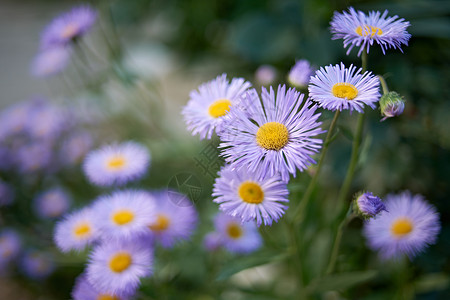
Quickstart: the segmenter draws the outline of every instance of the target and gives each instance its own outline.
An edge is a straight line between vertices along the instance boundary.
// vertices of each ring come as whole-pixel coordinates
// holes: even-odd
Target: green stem
[[[389,90],[386,82],[383,76],[379,75],[377,75],[378,78],[381,84],[383,90],[383,94],[385,94],[389,93]]]
[[[337,202],[338,208],[339,213],[345,204],[345,200],[349,192],[350,187],[353,180],[354,173],[357,165],[359,155],[359,151],[362,139],[362,135],[364,126],[365,118],[365,112],[359,114],[357,122],[357,126],[352,146],[352,151],[349,165],[344,182],[341,188],[339,193]],[[362,74],[367,70],[367,63],[368,59],[367,57],[367,53],[364,48],[362,55]]]
[[[304,215],[304,212],[308,204],[315,186],[328,149],[330,143],[333,136],[333,132],[337,122],[337,120],[340,114],[340,110],[336,110],[336,112],[328,130],[328,131],[319,160],[316,171],[311,180],[301,200],[294,213],[294,223],[301,222]]]
[[[338,228],[336,236],[334,242],[333,247],[330,258],[329,263],[326,270],[326,275],[329,275],[333,273],[336,263],[342,237],[344,228],[356,215],[352,214],[351,211],[351,206],[350,208],[347,215],[347,217],[343,220],[342,220]]]

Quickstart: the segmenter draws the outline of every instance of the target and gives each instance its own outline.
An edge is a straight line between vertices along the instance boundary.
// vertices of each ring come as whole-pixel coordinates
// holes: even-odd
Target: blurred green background
[[[222,299],[273,299],[274,295],[264,291],[264,281],[258,281],[243,288],[232,282],[216,281],[209,277],[211,258],[201,251],[202,234],[211,229],[210,218],[217,209],[210,196],[213,180],[195,161],[210,142],[200,142],[186,131],[179,114],[188,97],[188,93],[200,83],[225,72],[230,76],[239,76],[251,80],[257,67],[263,64],[271,64],[278,69],[278,83],[284,83],[288,71],[297,59],[307,59],[318,67],[343,61],[347,65],[360,63],[355,50],[347,56],[340,40],[332,41],[328,26],[334,11],[343,11],[350,5],[362,11],[389,9],[389,15],[398,15],[412,23],[408,31],[413,35],[404,52],[389,50],[385,56],[376,45],[370,49],[369,70],[385,76],[390,89],[401,93],[407,101],[404,115],[380,123],[379,111],[369,112],[361,163],[351,191],[366,189],[380,196],[407,189],[422,194],[437,208],[441,215],[442,229],[438,242],[414,260],[412,271],[380,264],[374,254],[361,245],[366,243],[360,232],[361,222],[355,221],[345,233],[341,251],[343,258],[339,263],[340,271],[379,270],[378,275],[373,279],[345,290],[342,296],[351,299],[406,299],[415,292],[415,299],[450,299],[449,283],[450,265],[450,81],[450,1],[415,1],[237,0],[212,1],[208,0],[119,0],[90,2],[101,9],[104,27],[114,20],[122,48],[118,56],[104,58],[119,60],[134,77],[132,87],[146,95],[142,101],[125,97],[127,108],[112,108],[104,125],[106,136],[122,140],[133,139],[145,142],[152,151],[153,163],[150,175],[141,185],[145,187],[166,187],[174,175],[187,170],[199,178],[204,192],[195,201],[203,222],[192,243],[160,255],[160,273],[147,286],[148,299],[210,299],[215,293],[208,289],[219,289]],[[40,29],[56,15],[79,1],[2,1],[0,6],[0,73],[1,107],[37,94],[60,98],[68,93],[58,80],[40,81],[28,76],[28,66],[38,46]],[[332,144],[320,181],[328,189],[315,192],[316,200],[310,207],[311,233],[324,225],[334,206],[326,204],[336,195],[345,174],[351,149],[350,136],[343,134]],[[64,262],[70,268],[61,268],[46,285],[33,284],[27,285],[30,295],[43,295],[40,299],[66,299],[73,283],[73,277],[81,271],[81,265]],[[255,256],[256,263],[238,259],[236,264],[256,265],[283,248],[283,226],[279,223],[272,228],[264,228],[262,233],[272,236],[270,251]],[[308,242],[318,253],[329,246],[326,241],[329,233],[323,230],[309,236]],[[88,202],[101,192],[95,190],[79,191],[85,183],[81,182],[71,188],[81,201]],[[19,287],[0,278],[0,299],[3,293],[10,291],[16,300]],[[305,187],[309,177],[305,172],[294,186],[292,204]],[[354,128],[354,117],[344,113],[340,121],[343,131]],[[315,268],[322,268],[320,259],[311,254],[309,277],[314,278]],[[220,269],[233,258],[223,257],[214,263]],[[340,299],[334,292],[324,293],[323,299]],[[323,112],[324,128],[328,126],[331,114]],[[89,42],[93,45],[99,44],[94,35]],[[95,98],[97,89],[88,92]],[[212,270],[221,274],[228,270]],[[89,104],[83,104],[83,109],[89,109]]]

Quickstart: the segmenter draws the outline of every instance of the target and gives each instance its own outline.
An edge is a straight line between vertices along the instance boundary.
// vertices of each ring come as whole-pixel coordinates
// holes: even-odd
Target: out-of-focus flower
[[[21,146],[18,150],[15,157],[15,162],[18,168],[21,173],[33,173],[42,171],[46,170],[50,171],[49,167],[51,166],[52,158],[52,146],[49,142],[43,141],[35,142]]]
[[[232,165],[227,165],[220,171],[220,175],[215,182],[212,196],[217,198],[213,201],[220,204],[219,208],[227,214],[239,218],[244,222],[255,221],[258,227],[263,223],[271,226],[273,221],[278,221],[284,213],[288,206],[281,204],[289,201],[287,197],[289,193],[285,182],[283,182],[278,174],[271,177],[262,177],[258,174],[250,172],[245,168],[236,168]]]
[[[71,48],[63,45],[64,46],[57,46],[42,50],[35,57],[32,63],[31,68],[31,75],[38,77],[49,77],[57,74],[61,72],[66,68],[69,63],[71,54]]]
[[[215,224],[216,232],[219,234],[225,248],[232,253],[250,253],[255,251],[262,246],[262,239],[254,222],[249,222],[243,223],[240,219],[229,216],[223,213],[219,213],[215,219]]]
[[[354,207],[356,208],[356,213],[365,219],[368,219],[376,216],[383,211],[386,211],[386,207],[380,198],[374,195],[370,192],[366,192],[360,193],[355,197],[354,203]]]
[[[255,72],[255,79],[258,84],[265,86],[265,85],[269,85],[273,84],[277,77],[277,72],[276,68],[270,65],[260,65]]]
[[[101,196],[94,204],[93,209],[95,216],[95,225],[99,228],[102,239],[128,239],[142,235],[148,234],[148,226],[156,221],[156,206],[154,197],[148,192],[137,190],[114,191],[111,195]]]
[[[251,172],[264,176],[271,177],[280,174],[283,181],[289,181],[289,173],[295,177],[297,170],[302,171],[315,161],[310,157],[321,148],[322,140],[314,137],[324,132],[320,127],[321,123],[317,121],[321,113],[316,113],[317,105],[311,105],[310,100],[303,101],[303,95],[293,89],[286,90],[285,86],[280,85],[276,94],[271,86],[269,92],[262,87],[261,101],[256,91],[249,92],[242,99],[243,110],[241,107],[232,108],[227,116],[226,125],[220,135],[221,143],[219,147],[223,149],[221,155],[230,163],[235,163],[237,168],[246,168]]]
[[[311,77],[314,73],[314,70],[308,60],[303,59],[302,60],[298,60],[295,64],[291,69],[288,75],[288,80],[290,84],[296,87],[302,88],[306,88],[309,83]]]
[[[51,21],[51,23],[43,30],[41,37],[41,49],[62,45],[64,45],[84,35],[90,31],[96,20],[97,16],[97,11],[88,5],[83,5],[72,8],[70,11],[63,13]]]
[[[32,279],[41,280],[45,279],[53,273],[55,269],[55,265],[53,260],[49,253],[36,251],[37,250],[29,250],[23,255],[21,263],[22,269],[25,275]]]
[[[387,196],[385,204],[387,211],[383,211],[380,215],[375,218],[369,220],[364,227],[364,233],[368,240],[368,246],[372,249],[378,251],[382,259],[398,258],[403,255],[407,255],[411,259],[426,248],[429,245],[435,243],[438,234],[440,230],[439,215],[436,211],[435,207],[427,203],[422,195],[412,195],[408,190],[399,194],[391,194]]]
[[[15,230],[7,228],[3,228],[0,232],[0,267],[2,267],[6,264],[13,260],[18,256],[20,251],[22,247],[22,243],[21,239],[19,235]]]
[[[0,178],[0,207],[10,205],[14,200],[14,196],[15,194],[13,188],[8,184],[2,180]]]
[[[156,215],[156,220],[149,224],[152,238],[160,243],[164,248],[172,247],[177,241],[188,239],[193,232],[197,223],[198,219],[197,213],[193,205],[186,196],[172,191],[163,190],[161,191],[152,193],[156,201],[154,211]],[[177,200],[173,198],[177,196]]]
[[[191,91],[189,101],[183,109],[182,113],[186,122],[188,130],[192,131],[192,135],[199,134],[200,139],[210,139],[214,131],[219,132],[223,129],[222,127],[223,119],[228,113],[231,107],[238,105],[243,94],[251,87],[250,83],[241,78],[234,78],[229,82],[225,73],[215,79],[199,86],[198,90]]]
[[[364,111],[364,105],[369,105],[373,110],[376,106],[376,102],[380,99],[379,86],[379,81],[370,71],[360,75],[361,69],[357,70],[355,66],[352,65],[347,69],[342,62],[340,65],[322,67],[317,71],[315,76],[311,78],[311,83],[309,86],[310,97],[319,104],[319,106],[332,111],[339,110],[350,110],[351,113],[354,109],[362,114]]]
[[[56,244],[61,251],[66,252],[73,250],[81,250],[96,241],[99,237],[99,231],[94,221],[95,216],[92,209],[88,207],[78,211],[74,212],[67,216],[61,221],[57,223],[55,230],[54,239]]]
[[[72,296],[73,300],[125,300],[132,299],[129,297],[120,297],[116,295],[105,293],[101,293],[92,286],[87,279],[85,274],[81,274],[76,280],[76,282],[72,292]]]
[[[59,152],[60,160],[64,165],[74,165],[81,162],[87,153],[92,149],[93,143],[93,139],[91,134],[87,131],[79,131],[71,134],[63,141]]]
[[[405,106],[405,100],[397,93],[393,91],[383,95],[380,100],[380,107],[381,113],[384,117],[380,120],[382,121],[386,120],[385,119],[401,115],[403,113]]]
[[[29,119],[27,123],[27,131],[31,138],[38,140],[54,141],[60,136],[62,132],[68,128],[70,116],[68,112],[64,109],[60,107],[54,105],[50,103],[43,102],[40,106],[35,108],[30,114]]]
[[[0,141],[4,140],[12,136],[25,133],[30,116],[32,112],[37,106],[40,101],[34,100],[29,100],[31,101],[26,101],[15,104],[7,108],[0,113]]]
[[[39,194],[34,200],[34,208],[38,216],[42,218],[59,218],[68,211],[72,202],[71,196],[61,187],[54,187]]]
[[[83,169],[90,182],[96,185],[102,186],[121,185],[139,178],[145,174],[148,168],[150,161],[150,153],[145,147],[140,144],[133,142],[126,142],[119,144],[107,145],[100,148],[89,153],[86,158],[83,165]]]
[[[408,45],[408,41],[411,36],[406,30],[411,24],[402,18],[401,19],[396,15],[392,17],[387,17],[388,12],[386,9],[382,15],[379,11],[371,11],[368,16],[361,11],[355,11],[351,6],[348,12],[339,13],[335,12],[332,20],[330,24],[333,35],[332,39],[344,39],[344,48],[348,47],[347,54],[349,54],[353,47],[360,47],[358,57],[365,48],[368,54],[370,47],[376,42],[380,47],[384,55],[386,49],[391,48],[398,49],[403,52],[400,45]]]
[[[90,257],[86,272],[88,280],[96,290],[102,293],[116,295],[120,297],[127,296],[134,294],[140,283],[141,278],[150,276],[152,274],[153,256],[153,249],[140,241],[129,241],[125,242],[113,241],[107,243],[103,243],[95,247]]]
[[[215,251],[220,248],[223,244],[222,239],[220,234],[216,232],[211,232],[207,234],[206,234],[203,240],[203,244],[206,250],[207,249],[209,251]]]

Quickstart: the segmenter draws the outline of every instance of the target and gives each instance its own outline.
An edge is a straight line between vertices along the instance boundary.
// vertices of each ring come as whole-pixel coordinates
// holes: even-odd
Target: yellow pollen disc
[[[391,232],[398,237],[402,237],[410,233],[413,229],[413,225],[411,221],[407,218],[400,218],[393,222],[393,223],[391,227]]]
[[[360,26],[357,27],[356,30],[355,30],[358,35],[361,36],[365,37],[370,35],[370,37],[374,37],[376,35],[382,36],[383,32],[380,28],[373,26],[365,25],[364,27]]]
[[[96,300],[121,300],[115,296],[111,296],[106,294],[101,294],[97,296]]]
[[[120,210],[114,214],[112,218],[115,223],[119,225],[124,225],[134,220],[134,213],[128,210]]]
[[[126,159],[122,156],[114,156],[107,161],[107,168],[115,170],[120,169],[125,166],[126,162]]]
[[[64,38],[70,38],[74,37],[78,30],[77,26],[72,24],[68,24],[64,29],[61,35]]]
[[[249,181],[244,181],[239,187],[238,191],[239,195],[244,202],[254,204],[258,204],[262,202],[264,198],[264,193],[261,187],[257,183]]]
[[[242,235],[242,230],[240,225],[236,223],[229,223],[227,227],[227,233],[231,238],[236,239],[240,238]]]
[[[209,106],[208,111],[210,115],[214,118],[216,118],[221,117],[226,115],[230,109],[232,105],[231,101],[227,99],[219,99],[214,102]]]
[[[344,98],[348,100],[352,100],[357,97],[358,93],[358,92],[357,88],[353,85],[349,83],[345,83],[343,82],[341,83],[337,83],[333,85],[332,90],[332,94],[336,97],[340,98]]]
[[[149,226],[149,228],[153,231],[155,231],[160,232],[165,230],[169,227],[170,223],[170,219],[165,216],[166,215],[158,214],[156,222]]]
[[[258,145],[268,150],[279,150],[283,148],[288,142],[289,138],[289,133],[285,125],[277,122],[268,122],[270,123],[263,124],[258,130],[256,134],[256,140]]]
[[[91,227],[86,223],[84,223],[79,225],[74,228],[74,232],[75,236],[79,237],[83,237],[89,235],[91,231]]]
[[[112,271],[118,273],[120,273],[126,270],[130,266],[132,262],[132,258],[131,257],[128,253],[124,252],[114,255],[113,257],[110,261],[109,266]]]

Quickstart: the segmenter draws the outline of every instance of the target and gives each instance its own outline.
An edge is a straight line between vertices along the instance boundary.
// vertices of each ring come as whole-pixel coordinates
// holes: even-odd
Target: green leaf
[[[427,274],[418,279],[414,284],[417,292],[422,293],[424,293],[437,290],[444,290],[448,288],[450,284],[450,277],[442,273],[434,273],[432,274]]]
[[[285,253],[281,254],[277,254],[266,252],[262,252],[250,256],[246,256],[237,258],[225,266],[221,270],[216,278],[217,281],[225,280],[237,273],[244,270],[254,267],[283,260],[289,256]]]
[[[353,286],[370,280],[376,277],[378,271],[372,270],[367,271],[361,271],[344,273],[336,274],[317,279],[312,282],[307,288],[312,292],[322,292],[334,290],[343,291]]]

